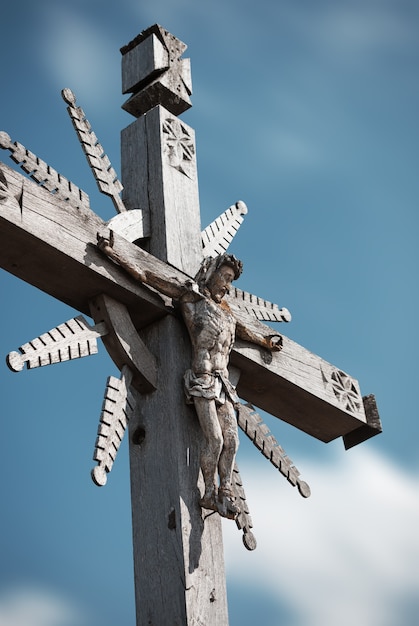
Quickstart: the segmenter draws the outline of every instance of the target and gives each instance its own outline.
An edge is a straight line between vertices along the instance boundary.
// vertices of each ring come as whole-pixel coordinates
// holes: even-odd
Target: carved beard
[[[217,293],[212,294],[212,298],[215,302],[219,304],[223,301],[223,296],[224,298],[225,293],[215,292]]]
[[[221,285],[217,284],[217,279],[210,279],[209,283],[207,284],[207,288],[211,295],[211,299],[217,303],[220,304],[228,291],[224,284]]]

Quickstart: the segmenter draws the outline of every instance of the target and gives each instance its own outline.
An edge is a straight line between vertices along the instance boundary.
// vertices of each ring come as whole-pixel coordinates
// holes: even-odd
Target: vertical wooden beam
[[[147,249],[155,256],[193,276],[198,269],[202,256],[202,250],[194,130],[161,106],[157,106],[122,131],[122,150],[123,194],[124,204],[130,209],[140,208],[150,213],[151,236]]]
[[[228,622],[221,524],[218,514],[205,516],[198,503],[200,474],[199,461],[202,434],[194,410],[185,404],[183,389],[183,374],[190,366],[190,348],[187,333],[180,318],[169,316],[144,330],[141,336],[158,361],[157,390],[138,398],[139,411],[130,422],[130,459],[137,626],[170,624],[197,626],[226,626]],[[147,247],[154,255],[191,275],[196,272],[202,256],[194,132],[162,106],[157,106],[139,118],[122,132],[122,180],[124,188],[124,203],[129,208],[148,209],[150,213],[151,237]]]

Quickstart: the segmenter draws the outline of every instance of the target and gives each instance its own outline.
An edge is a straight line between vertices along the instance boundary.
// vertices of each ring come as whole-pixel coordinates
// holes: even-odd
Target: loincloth
[[[235,406],[239,401],[235,388],[230,381],[225,375],[218,371],[210,373],[196,374],[191,370],[186,370],[184,377],[184,385],[187,404],[193,404],[193,397],[200,397],[215,401],[217,405],[223,405],[228,398]]]

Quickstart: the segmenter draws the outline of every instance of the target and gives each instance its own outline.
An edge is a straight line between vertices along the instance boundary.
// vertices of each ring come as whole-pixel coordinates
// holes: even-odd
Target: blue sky
[[[110,200],[99,194],[69,121],[59,92],[64,86],[73,89],[114,165],[119,172],[119,131],[133,119],[121,109],[119,48],[152,23],[158,22],[186,43],[192,63],[193,107],[182,118],[196,130],[202,225],[206,225],[237,200],[244,199],[250,211],[231,249],[245,264],[239,286],[290,309],[294,320],[280,331],[358,379],[363,394],[375,393],[384,429],[383,434],[345,453],[341,440],[325,445],[268,416],[270,427],[312,488],[312,497],[304,501],[243,438],[239,458],[259,545],[254,553],[245,552],[234,524],[225,523],[225,548],[231,626],[318,626],[323,625],[414,626],[419,610],[419,491],[416,348],[418,336],[415,314],[418,308],[418,122],[419,6],[404,0],[233,1],[163,0],[74,0],[70,3],[51,0],[23,1],[2,6],[0,127],[88,193],[94,210],[106,220],[114,214]],[[0,626],[106,626],[134,624],[134,613],[127,445],[123,445],[105,490],[90,483],[91,459],[106,377],[116,372],[103,347],[96,357],[16,374],[0,363],[1,409],[0,495],[2,504],[0,543]],[[75,315],[75,311],[1,271],[0,350],[2,355]],[[6,151],[0,157],[10,165]]]

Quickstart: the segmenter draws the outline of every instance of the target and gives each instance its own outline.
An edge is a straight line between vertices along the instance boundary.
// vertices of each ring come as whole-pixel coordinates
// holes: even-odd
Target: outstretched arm
[[[255,331],[244,325],[241,321],[237,320],[236,331],[236,336],[244,340],[249,341],[256,344],[268,349],[271,351],[281,351],[283,343],[281,335],[277,334],[263,335]]]
[[[119,252],[116,251],[113,246],[113,231],[109,230],[109,237],[105,237],[98,234],[98,247],[105,255],[119,265],[130,275],[136,280],[142,283],[149,285],[165,295],[174,299],[178,299],[193,287],[186,282],[181,282],[177,277],[167,277],[159,273],[148,268],[142,268],[135,264]]]

